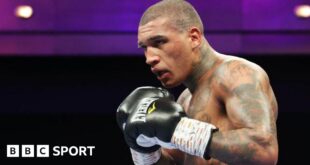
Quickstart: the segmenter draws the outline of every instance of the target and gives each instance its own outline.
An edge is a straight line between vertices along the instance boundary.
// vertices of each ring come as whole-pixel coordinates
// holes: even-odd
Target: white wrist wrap
[[[134,150],[130,148],[130,149],[132,156],[133,161],[135,165],[151,165],[155,163],[160,159],[161,155],[161,149],[158,149],[157,151],[150,153],[141,153]]]
[[[171,142],[179,149],[189,154],[198,156],[203,158],[205,150],[209,142],[211,136],[212,130],[217,128],[214,125],[196,120],[183,117],[178,124],[175,131],[174,131]]]

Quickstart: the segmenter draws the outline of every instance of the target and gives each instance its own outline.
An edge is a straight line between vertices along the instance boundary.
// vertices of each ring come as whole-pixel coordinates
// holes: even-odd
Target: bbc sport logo
[[[50,147],[50,145],[44,144],[44,145],[24,144],[20,145],[14,144],[9,144],[11,145],[7,145],[7,157],[10,158],[20,158],[18,157],[27,158],[36,158],[34,157],[41,158],[47,158],[51,156],[56,157],[63,156],[82,157],[89,157],[93,156],[94,152],[95,146],[54,146]]]

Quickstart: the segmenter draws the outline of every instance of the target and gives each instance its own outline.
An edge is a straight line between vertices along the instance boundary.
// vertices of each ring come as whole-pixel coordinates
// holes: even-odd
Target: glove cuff
[[[161,150],[160,148],[157,150],[151,153],[143,153],[135,151],[134,149],[130,148],[131,153],[133,161],[135,165],[151,165],[155,163],[160,159],[161,155]]]
[[[173,134],[171,142],[180,150],[192,155],[198,156],[204,158],[204,154],[212,134],[212,131],[216,129],[214,125],[196,120],[183,117],[178,124]]]

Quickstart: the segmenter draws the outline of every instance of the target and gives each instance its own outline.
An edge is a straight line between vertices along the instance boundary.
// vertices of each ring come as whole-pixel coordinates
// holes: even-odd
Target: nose
[[[155,52],[152,48],[147,48],[147,50],[145,52],[146,62],[148,65],[153,66],[160,62],[160,57]]]

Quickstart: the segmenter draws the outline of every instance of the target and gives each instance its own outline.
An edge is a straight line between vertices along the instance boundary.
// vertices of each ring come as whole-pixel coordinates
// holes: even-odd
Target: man
[[[200,18],[196,11],[188,2],[180,0],[165,0],[157,3],[146,10],[140,21],[138,32],[138,46],[144,49],[147,64],[150,65],[152,71],[164,87],[171,88],[182,84],[187,87],[179,97],[176,104],[172,96],[165,89],[152,87],[141,87],[132,92],[122,103],[117,112],[118,122],[123,131],[127,143],[131,149],[132,157],[135,164],[184,164],[188,165],[215,164],[276,164],[278,157],[278,148],[276,124],[277,114],[277,102],[265,71],[257,65],[244,59],[217,53],[208,43],[203,33],[204,28]]]

